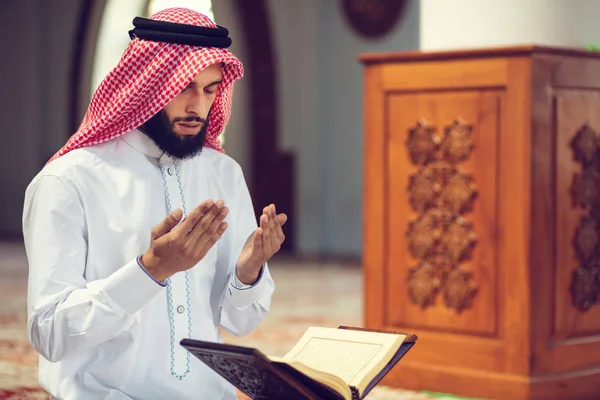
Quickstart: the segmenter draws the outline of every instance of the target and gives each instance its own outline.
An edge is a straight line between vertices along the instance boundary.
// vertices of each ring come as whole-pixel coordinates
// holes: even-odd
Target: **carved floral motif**
[[[416,304],[424,308],[433,304],[438,291],[441,285],[441,277],[436,267],[430,264],[424,263],[410,269],[408,278],[409,292],[412,301]]]
[[[473,281],[471,273],[463,271],[459,269],[455,269],[449,272],[444,286],[443,293],[444,300],[447,306],[455,309],[458,311],[469,308],[477,289]]]
[[[476,236],[473,230],[472,224],[470,222],[459,216],[449,225],[440,241],[440,245],[449,262],[449,264],[454,265],[471,258],[471,254],[474,248],[476,241]]]
[[[598,178],[587,169],[585,169],[574,176],[571,190],[576,203],[581,207],[590,207],[595,204],[598,204],[598,191],[600,187]]]
[[[444,153],[444,159],[452,164],[460,163],[468,158],[474,146],[471,133],[472,133],[472,127],[468,125],[463,124],[459,121],[455,121],[453,124],[445,128],[445,137],[442,145],[442,149]]]
[[[595,131],[588,125],[584,124],[576,133],[571,143],[574,153],[575,160],[584,165],[591,163],[595,158],[599,143],[598,137]]]
[[[409,251],[415,259],[420,260],[419,264],[410,270],[407,279],[410,298],[416,304],[424,308],[434,304],[437,294],[442,290],[446,305],[459,312],[470,307],[477,290],[471,274],[462,270],[460,264],[470,258],[477,241],[472,224],[464,217],[465,213],[472,211],[477,194],[477,189],[472,176],[460,169],[458,164],[468,159],[474,146],[472,136],[472,127],[457,120],[444,129],[444,136],[439,138],[436,128],[421,120],[410,130],[406,144],[411,162],[420,168],[410,177],[407,189],[411,207],[418,215],[409,224],[406,234]]]
[[[441,140],[435,131],[435,127],[427,126],[424,121],[419,121],[415,127],[409,130],[409,134],[406,143],[411,160],[415,164],[422,165],[428,162],[437,148]]]
[[[599,241],[598,222],[592,215],[584,215],[580,220],[580,224],[576,231],[574,238],[574,244],[577,255],[581,263],[585,263],[593,257],[595,256],[596,249],[598,248]]]
[[[424,258],[432,251],[433,251],[441,235],[440,219],[430,213],[422,215],[417,219],[410,222],[407,237],[409,250],[414,258],[420,259]]]
[[[571,288],[571,292],[575,305],[582,311],[588,311],[598,300],[599,283],[598,276],[598,270],[596,269],[591,270],[584,267],[580,267],[573,272]]]
[[[600,294],[600,217],[598,213],[600,209],[600,139],[597,133],[588,125],[584,124],[575,134],[571,143],[574,158],[581,166],[581,171],[574,175],[571,190],[575,205],[589,211],[581,217],[573,236],[573,246],[579,266],[573,271],[570,289],[573,303],[580,311],[587,311],[597,302]]]
[[[441,188],[440,184],[436,180],[433,171],[424,169],[409,177],[409,200],[413,209],[418,212],[424,212],[426,211],[435,205],[435,200],[438,195]]]
[[[476,187],[470,174],[456,172],[451,175],[446,184],[441,195],[441,199],[445,208],[449,210],[452,214],[462,214],[471,211],[476,195]]]

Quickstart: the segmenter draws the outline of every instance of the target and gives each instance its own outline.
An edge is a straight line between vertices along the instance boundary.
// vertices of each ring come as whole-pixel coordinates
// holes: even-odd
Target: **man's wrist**
[[[262,271],[263,264],[259,264],[261,265],[257,268],[252,268],[249,273],[247,267],[241,270],[239,266],[236,266],[236,274],[237,278],[242,284],[249,285],[253,285],[259,280],[261,269]]]
[[[150,258],[144,253],[139,257],[138,262],[143,269],[154,278],[157,282],[164,282],[171,276],[159,270],[158,266],[151,262]],[[146,258],[143,257],[146,255]]]
[[[142,255],[139,255],[136,259],[138,265],[141,270],[143,270],[146,275],[159,285],[163,287],[167,286],[167,282],[165,278],[165,280],[158,280],[155,276],[150,273],[142,263],[141,261]]]

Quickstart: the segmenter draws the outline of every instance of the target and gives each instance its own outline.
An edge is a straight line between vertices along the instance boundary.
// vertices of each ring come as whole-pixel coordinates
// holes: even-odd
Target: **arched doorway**
[[[293,253],[295,248],[294,199],[294,162],[292,154],[279,151],[277,129],[278,106],[277,97],[277,82],[275,52],[265,0],[219,0],[220,7],[227,2],[235,12],[246,51],[245,69],[253,72],[244,78],[248,88],[245,101],[237,105],[250,117],[237,121],[240,141],[246,145],[236,148],[249,156],[244,160],[239,160],[245,170],[257,217],[262,213],[262,207],[275,202],[279,211],[287,213],[289,217],[286,227],[286,240],[282,249],[283,253]],[[105,0],[101,1],[83,0],[72,67],[73,72],[71,114],[71,132],[77,130],[93,91],[121,55],[129,40],[127,33],[135,16],[152,14],[155,10],[173,6],[184,6],[214,16],[212,0],[129,0],[125,2],[118,0]],[[236,121],[233,116],[226,133],[233,131],[231,125]],[[226,139],[224,148],[229,147]],[[240,97],[236,87],[236,96]]]

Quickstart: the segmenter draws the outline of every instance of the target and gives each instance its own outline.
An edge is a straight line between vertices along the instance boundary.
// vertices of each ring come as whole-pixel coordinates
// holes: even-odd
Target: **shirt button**
[[[181,305],[180,304],[177,308],[177,312],[180,314],[183,314],[185,310],[185,307]]]
[[[173,175],[173,171],[172,168],[168,167],[170,168],[167,168],[167,173],[172,176]]]

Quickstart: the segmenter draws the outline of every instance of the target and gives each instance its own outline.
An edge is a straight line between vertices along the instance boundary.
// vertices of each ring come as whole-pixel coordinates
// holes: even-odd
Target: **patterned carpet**
[[[332,264],[320,265],[309,263],[300,264],[277,259],[271,266],[272,274],[277,285],[272,304],[271,312],[259,329],[244,339],[225,335],[225,340],[230,343],[256,347],[266,354],[278,356],[285,354],[310,325],[334,327],[342,324],[360,326],[362,318],[362,292],[361,270],[357,267]],[[0,274],[2,278],[0,285],[0,338],[0,399],[20,400],[25,399],[48,399],[48,395],[37,384],[37,354],[28,343],[25,331],[26,323],[26,279],[27,269],[23,246],[12,244],[0,243]],[[424,394],[378,386],[366,398],[370,400],[428,400],[434,398]],[[240,394],[240,399],[247,398]]]

